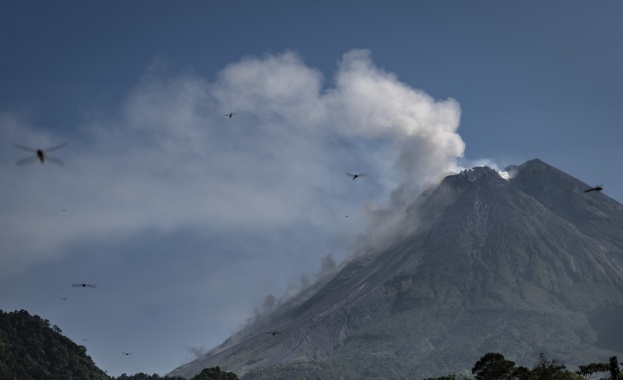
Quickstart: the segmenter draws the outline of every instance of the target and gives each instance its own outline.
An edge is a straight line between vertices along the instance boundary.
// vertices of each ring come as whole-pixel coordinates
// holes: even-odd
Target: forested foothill
[[[31,316],[27,311],[23,310],[6,313],[0,310],[0,379],[7,380],[36,380],[40,379],[53,380],[109,380],[108,375],[97,367],[87,354],[84,346],[78,345],[63,335],[61,329],[55,325],[51,326],[49,321],[38,316]]]
[[[98,368],[87,354],[86,347],[78,345],[63,335],[59,327],[36,315],[32,316],[25,310],[10,312],[4,312],[0,309],[0,380],[187,380],[181,377],[170,377],[140,373],[133,375],[122,374],[118,377],[110,377],[102,370]],[[219,367],[205,369],[190,380],[239,380],[234,373],[222,371]]]

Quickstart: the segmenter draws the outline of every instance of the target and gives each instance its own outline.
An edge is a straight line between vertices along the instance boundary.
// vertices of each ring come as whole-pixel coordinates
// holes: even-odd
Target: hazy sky
[[[224,340],[249,319],[268,293],[280,298],[322,271],[322,262],[339,261],[351,253],[359,233],[365,231],[371,211],[385,206],[400,210],[445,172],[488,162],[500,168],[537,157],[589,184],[604,184],[604,194],[623,201],[623,184],[619,166],[623,159],[623,51],[621,47],[623,3],[568,1],[528,2],[458,1],[327,1],[305,2],[279,1],[143,1],[57,2],[3,1],[0,12],[0,310],[25,309],[58,325],[75,343],[84,344],[97,365],[113,374],[143,372],[164,374]],[[13,165],[30,154],[12,147],[13,143],[41,149],[67,141],[69,145],[50,154],[67,164]],[[97,289],[72,288],[71,283],[97,283]],[[353,181],[344,172],[365,172],[366,176]]]

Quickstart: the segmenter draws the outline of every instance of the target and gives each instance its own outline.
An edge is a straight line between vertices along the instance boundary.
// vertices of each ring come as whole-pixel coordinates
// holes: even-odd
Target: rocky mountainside
[[[486,352],[499,352],[520,365],[530,366],[541,351],[571,366],[604,360],[623,351],[623,206],[600,192],[584,193],[588,185],[538,160],[531,160],[519,166],[508,167],[512,179],[506,180],[490,168],[475,168],[447,177],[435,188],[423,194],[405,213],[404,225],[412,226],[410,233],[397,235],[387,244],[379,245],[345,265],[333,278],[316,286],[303,303],[294,300],[254,326],[234,336],[202,357],[175,370],[170,374],[190,377],[204,368],[218,365],[247,379],[340,378],[417,379],[468,370]],[[268,331],[281,331],[273,336]]]

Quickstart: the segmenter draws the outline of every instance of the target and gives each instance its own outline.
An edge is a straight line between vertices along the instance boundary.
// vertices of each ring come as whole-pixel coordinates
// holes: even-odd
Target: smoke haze
[[[462,155],[465,146],[457,132],[461,110],[455,100],[436,101],[420,90],[413,89],[373,64],[369,50],[354,50],[344,54],[332,85],[324,88],[322,75],[293,52],[246,59],[226,67],[213,83],[189,73],[169,75],[151,69],[128,98],[118,119],[91,120],[84,127],[84,134],[57,155],[69,163],[63,168],[48,166],[12,167],[12,162],[21,157],[18,151],[4,152],[2,194],[13,201],[4,204],[2,211],[11,221],[0,233],[0,238],[10,250],[0,260],[0,277],[16,274],[34,264],[63,255],[63,246],[76,240],[130,234],[150,228],[165,232],[179,228],[252,229],[282,228],[299,222],[320,225],[328,219],[343,219],[342,210],[359,208],[367,202],[382,202],[382,194],[392,190],[389,207],[401,208],[442,174],[456,168],[456,159]],[[3,115],[4,139],[27,145],[45,146],[66,140],[61,136],[49,136],[19,120],[15,115]],[[351,183],[340,173],[357,169],[369,173],[360,183]],[[63,205],[72,205],[69,223],[54,223]],[[348,186],[368,187],[352,198]],[[231,120],[223,114],[237,112]],[[30,212],[25,212],[23,205],[28,203]],[[57,207],[50,207],[51,198]]]
[[[114,114],[91,113],[75,135],[51,135],[41,126],[31,125],[24,115],[0,113],[4,146],[13,143],[40,148],[68,141],[68,145],[54,154],[67,165],[13,165],[26,153],[15,149],[0,150],[0,182],[3,253],[0,257],[0,281],[18,291],[2,295],[5,306],[47,312],[74,281],[97,283],[96,292],[78,294],[85,314],[98,309],[99,315],[50,315],[77,329],[68,336],[78,339],[90,332],[89,343],[96,340],[91,330],[84,329],[85,321],[100,319],[107,321],[97,344],[108,349],[97,356],[103,368],[114,368],[119,345],[135,348],[137,340],[169,339],[173,334],[194,357],[204,352],[203,345],[216,346],[224,336],[266,316],[295,295],[303,300],[314,286],[342,267],[344,259],[375,240],[375,235],[361,239],[362,230],[393,231],[401,219],[404,207],[447,172],[455,169],[465,147],[457,132],[461,110],[454,99],[436,100],[375,65],[368,50],[351,50],[338,62],[336,74],[328,81],[293,51],[246,58],[227,66],[211,81],[189,71],[173,73],[156,61]],[[115,309],[148,320],[127,334],[110,333],[126,325]],[[49,299],[31,290],[46,288],[60,294]],[[352,181],[345,172],[362,172],[367,175]],[[185,326],[210,325],[198,334]],[[165,366],[169,354],[163,351],[160,365]],[[185,327],[170,330],[172,323]]]

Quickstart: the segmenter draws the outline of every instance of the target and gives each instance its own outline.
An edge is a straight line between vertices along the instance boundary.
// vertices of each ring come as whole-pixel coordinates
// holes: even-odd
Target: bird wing
[[[346,176],[347,174],[349,177],[353,177],[356,175],[348,172],[346,172]]]
[[[67,142],[60,144],[46,149],[42,149],[46,152],[48,152],[52,151],[57,150],[67,145]]]
[[[82,284],[78,283],[80,284],[72,284],[73,287],[85,287],[96,288],[96,285],[94,284]]]
[[[16,144],[13,144],[13,145],[15,148],[30,152],[36,153],[38,151],[35,149],[31,148]]]
[[[586,193],[595,191],[599,191],[603,190],[603,184],[600,184],[600,185],[592,187],[584,191]]]
[[[34,155],[23,159],[21,159],[15,162],[15,165],[23,165],[31,163],[36,161],[39,158],[35,155]]]
[[[47,160],[58,165],[64,166],[64,162],[63,161],[53,157],[46,155],[45,158],[45,160]]]

